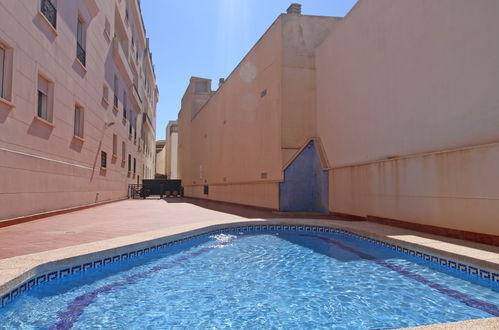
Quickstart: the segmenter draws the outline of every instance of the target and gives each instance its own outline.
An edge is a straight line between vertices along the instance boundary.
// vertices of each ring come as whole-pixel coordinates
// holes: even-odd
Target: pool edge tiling
[[[392,237],[379,232],[356,228],[348,223],[342,223],[320,220],[293,219],[271,220],[261,220],[248,221],[228,221],[217,224],[202,224],[183,226],[143,233],[54,250],[0,260],[0,309],[21,294],[39,284],[90,269],[100,267],[104,265],[148,253],[203,236],[217,233],[235,231],[289,230],[319,232],[333,232],[357,238],[404,254],[419,259],[487,281],[499,283],[499,264],[494,257],[499,255],[493,252],[485,253],[489,259],[473,258],[468,255],[455,253],[422,244],[418,244],[405,237]]]

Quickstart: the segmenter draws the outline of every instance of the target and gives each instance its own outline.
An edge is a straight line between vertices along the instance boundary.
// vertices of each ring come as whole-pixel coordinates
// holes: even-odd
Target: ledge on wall
[[[499,236],[488,234],[472,232],[435,226],[415,223],[380,217],[367,215],[367,219],[368,221],[412,230],[448,237],[476,242],[495,246],[499,246]]]

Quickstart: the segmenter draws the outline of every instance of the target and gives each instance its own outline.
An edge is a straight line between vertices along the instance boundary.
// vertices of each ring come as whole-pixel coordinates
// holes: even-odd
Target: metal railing
[[[86,64],[86,52],[84,48],[77,42],[77,57],[80,62],[85,66]]]
[[[57,14],[57,10],[50,0],[41,0],[41,11],[43,14],[54,28],[56,28]]]
[[[141,198],[142,184],[129,184],[128,187],[128,198],[131,199],[136,199]]]

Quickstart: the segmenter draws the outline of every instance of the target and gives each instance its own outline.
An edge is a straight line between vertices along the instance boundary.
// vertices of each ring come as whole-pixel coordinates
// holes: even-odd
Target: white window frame
[[[37,79],[36,100],[35,117],[42,120],[46,123],[52,124],[53,120],[53,107],[54,85],[53,81],[48,78],[44,73],[38,72]]]

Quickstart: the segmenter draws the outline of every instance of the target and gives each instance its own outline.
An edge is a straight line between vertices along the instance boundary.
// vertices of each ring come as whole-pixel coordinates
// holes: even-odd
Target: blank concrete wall
[[[317,77],[317,120],[319,133],[332,168],[330,178],[330,211],[365,216],[369,215],[449,228],[499,235],[499,150],[496,143],[499,139],[499,41],[497,37],[499,2],[494,0],[469,1],[465,0],[361,0],[346,17],[336,24],[330,35],[318,49],[316,55]],[[397,160],[385,160],[395,156],[403,156]]]
[[[417,223],[480,233],[499,235],[499,175],[497,175],[499,160],[499,143],[486,146],[406,158],[405,159],[382,161],[364,165],[342,167],[330,171],[331,203],[332,210],[336,212],[365,216],[369,215]]]
[[[329,36],[318,49],[316,54],[317,76],[318,129],[328,156],[333,166],[339,166],[382,159],[390,156],[429,152],[499,141],[499,64],[499,39],[496,34],[499,29],[499,0],[417,0],[361,0],[346,17],[337,23]]]
[[[272,208],[278,208],[277,196],[269,198],[267,191],[261,194],[262,181],[272,182],[281,179],[280,130],[281,106],[281,25],[278,19],[248,54],[225,82],[193,119],[189,115],[191,100],[196,97],[191,87],[187,90],[178,119],[179,125],[179,171],[187,196],[204,197],[196,195],[203,189],[188,186],[210,185],[210,194],[219,195],[221,200],[247,204],[251,203]],[[255,188],[246,188],[251,183],[256,184]],[[211,185],[218,187],[212,189]]]

